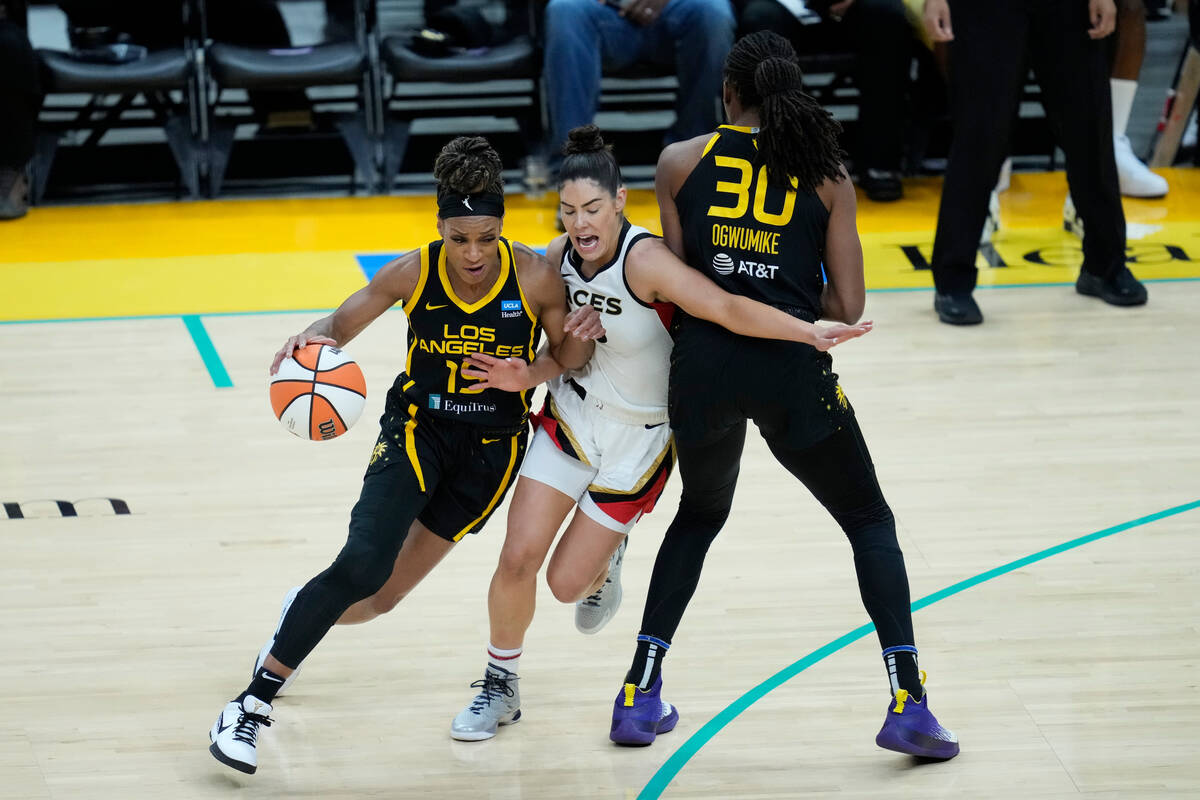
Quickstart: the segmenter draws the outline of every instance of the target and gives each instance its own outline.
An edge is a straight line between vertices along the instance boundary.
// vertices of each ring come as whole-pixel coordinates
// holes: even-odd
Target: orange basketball
[[[359,418],[365,405],[366,393],[365,379],[359,366],[340,349],[327,345],[308,345],[283,361],[270,386],[270,400],[274,413],[287,430],[300,437],[312,440],[324,440],[334,438],[346,432]]]

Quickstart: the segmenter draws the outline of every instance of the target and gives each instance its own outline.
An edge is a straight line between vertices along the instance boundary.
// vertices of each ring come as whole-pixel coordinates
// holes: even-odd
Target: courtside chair
[[[394,17],[411,4],[408,26],[390,35],[380,34],[379,50],[382,73],[382,191],[390,191],[401,168],[417,120],[432,122],[430,133],[438,136],[479,134],[488,135],[515,123],[525,155],[540,150],[544,128],[544,107],[541,94],[541,54],[532,34],[532,12],[527,4],[511,4],[508,9],[519,31],[513,39],[481,51],[437,57],[422,56],[410,45],[421,20],[416,3],[384,2]]]
[[[372,53],[373,0],[354,0],[355,27],[353,40],[328,42],[302,47],[274,48],[248,47],[208,41],[205,51],[208,134],[208,195],[214,197],[220,194],[239,125],[255,122],[247,103],[229,99],[225,90],[264,91],[320,89],[305,92],[315,122],[311,130],[276,133],[259,129],[258,138],[285,137],[327,138],[331,129],[344,142],[353,164],[349,190],[361,187],[369,191],[376,181],[376,119],[377,89],[373,80]],[[198,0],[203,13],[206,0]]]
[[[43,86],[47,97],[39,117],[35,154],[31,166],[32,177],[31,200],[36,204],[41,200],[60,144],[70,135],[87,135],[78,146],[92,151],[99,159],[101,142],[110,131],[161,128],[178,169],[179,184],[190,198],[200,194],[200,163],[203,117],[197,68],[197,44],[194,37],[187,35],[178,47],[150,53],[144,59],[122,64],[96,63],[77,60],[64,52],[39,48]],[[185,31],[193,31],[195,20],[191,0],[162,0],[179,4]]]

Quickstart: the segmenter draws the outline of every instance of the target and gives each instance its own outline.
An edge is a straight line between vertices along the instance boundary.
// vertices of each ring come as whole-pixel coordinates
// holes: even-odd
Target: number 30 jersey
[[[709,141],[699,162],[683,183],[675,200],[681,222],[687,263],[708,276],[727,291],[770,304],[803,310],[813,322],[819,317],[825,237],[829,214],[816,192],[787,190],[769,183],[757,149],[757,128],[721,125]]]
[[[456,296],[450,281],[443,242],[437,241],[420,249],[420,275],[415,291],[403,307],[409,321],[407,367],[397,383],[409,401],[430,416],[496,428],[510,428],[523,424],[529,413],[532,390],[516,393],[490,388],[481,392],[471,390],[472,379],[462,376],[464,357],[477,351],[501,358],[516,357],[530,363],[535,356],[541,331],[539,321],[522,292],[510,243],[502,237],[499,241],[500,270],[492,288],[478,301],[469,304]]]

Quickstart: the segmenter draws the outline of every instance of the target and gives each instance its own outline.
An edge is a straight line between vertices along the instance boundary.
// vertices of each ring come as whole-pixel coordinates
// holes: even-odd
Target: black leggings
[[[871,459],[856,420],[852,415],[841,429],[814,445],[798,449],[767,440],[774,457],[811,492],[841,526],[851,544],[862,601],[876,627],[882,648],[913,643],[909,590],[903,557],[896,538],[894,518],[876,479]],[[679,509],[660,546],[648,591],[640,633],[671,642],[698,582],[707,550],[728,517],[735,490],[746,431],[745,420],[721,436],[701,444],[676,443],[683,488]]]

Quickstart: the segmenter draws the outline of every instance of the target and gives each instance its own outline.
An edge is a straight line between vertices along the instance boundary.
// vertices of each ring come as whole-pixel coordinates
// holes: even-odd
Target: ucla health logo
[[[520,300],[502,300],[500,304],[501,317],[506,318],[510,318],[518,316],[522,313],[522,304]]]
[[[428,399],[429,401],[429,408],[435,410],[440,410],[441,406],[441,398],[440,394],[431,394]]]
[[[716,272],[721,275],[729,275],[734,272],[735,266],[733,259],[727,253],[718,253],[713,259],[713,267]]]

